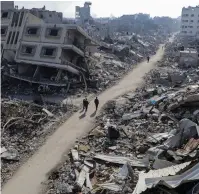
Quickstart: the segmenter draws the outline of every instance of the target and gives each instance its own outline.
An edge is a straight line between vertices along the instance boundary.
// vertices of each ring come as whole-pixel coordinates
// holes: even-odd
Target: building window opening
[[[29,28],[27,31],[29,35],[36,35],[38,31],[38,28]]]
[[[51,29],[49,33],[50,36],[58,36],[58,29]]]
[[[51,48],[46,48],[44,51],[44,55],[47,56],[53,56],[54,52],[55,49]]]
[[[22,53],[25,54],[32,55],[34,51],[34,47],[32,46],[23,46],[22,49]]]
[[[28,54],[32,54],[33,52],[33,48],[31,47],[26,47],[25,49],[25,53]]]
[[[8,16],[8,12],[3,12],[2,14],[2,18],[7,18]]]
[[[6,29],[5,28],[1,28],[1,35],[5,35],[6,33]]]

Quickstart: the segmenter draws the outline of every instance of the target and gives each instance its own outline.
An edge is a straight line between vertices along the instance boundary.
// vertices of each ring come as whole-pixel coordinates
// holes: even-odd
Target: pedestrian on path
[[[89,103],[87,99],[87,97],[84,102],[85,106],[85,114],[87,111]]]
[[[97,97],[96,97],[94,101],[96,109],[96,111],[97,111],[99,103],[99,101]]]
[[[86,105],[85,107],[86,103],[86,96],[83,100],[83,110],[84,112]]]
[[[147,60],[149,64],[150,57],[148,55]]]

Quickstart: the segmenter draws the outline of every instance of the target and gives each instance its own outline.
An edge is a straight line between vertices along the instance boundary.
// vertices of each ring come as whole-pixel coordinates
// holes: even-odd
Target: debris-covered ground
[[[2,166],[1,170],[2,176],[2,184],[4,184],[14,173],[19,166],[45,141],[46,137],[54,131],[58,125],[74,112],[77,107],[70,105],[74,102],[69,102],[70,99],[75,99],[85,95],[84,88],[80,87],[71,88],[68,90],[63,88],[61,89],[55,87],[47,89],[41,86],[31,85],[28,83],[14,79],[2,76],[2,116],[1,114],[2,140],[1,144],[2,150]],[[142,41],[131,36],[121,35],[114,39],[114,44],[108,46],[108,52],[102,48],[90,58],[89,64],[92,81],[97,82],[97,88],[89,84],[87,94],[93,94],[101,91],[112,85],[127,72],[135,66],[139,62],[146,59],[146,56],[155,54],[156,51],[160,43],[164,41],[166,37],[158,38],[154,33],[154,36],[142,37]],[[136,50],[134,51],[132,45],[134,45]],[[124,43],[129,39],[128,44]],[[65,103],[60,103],[65,99]],[[36,91],[40,89],[42,91]]]
[[[61,167],[59,167],[50,174],[47,182],[48,188],[47,194],[62,193],[91,193],[102,194],[122,193],[137,194],[141,193],[150,194],[180,194],[197,193],[199,189],[199,165],[198,161],[199,147],[199,81],[197,68],[183,68],[178,65],[175,48],[176,41],[172,44],[167,45],[163,59],[157,63],[157,68],[145,76],[145,85],[134,92],[131,92],[106,104],[103,111],[96,120],[96,127],[88,135],[77,141],[75,146],[72,148],[68,158]]]
[[[57,105],[49,105],[43,106],[33,103],[23,101],[4,99],[2,99],[1,106],[1,148],[2,146],[1,153],[2,164],[1,169],[1,181],[3,185],[13,174],[23,161],[24,161],[40,146],[41,146],[47,136],[51,134],[61,123],[75,111],[76,107],[70,105],[64,105],[61,107]]]

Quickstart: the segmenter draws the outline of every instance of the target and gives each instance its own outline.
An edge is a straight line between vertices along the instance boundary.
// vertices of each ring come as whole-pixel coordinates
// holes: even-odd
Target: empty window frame
[[[8,18],[8,12],[2,12],[2,14],[1,18]]]
[[[194,14],[191,14],[191,17],[194,17]]]
[[[7,27],[2,27],[1,30],[1,35],[4,36],[6,35],[7,31]]]
[[[195,21],[191,20],[189,21],[192,23]]]
[[[46,35],[52,37],[60,37],[61,33],[61,28],[47,28],[46,31]]]
[[[43,47],[41,52],[41,56],[46,57],[55,57],[56,55],[56,50],[58,50],[54,47]]]
[[[26,34],[29,35],[38,35],[39,33],[39,28],[37,27],[27,27]]]
[[[29,55],[33,56],[35,53],[36,48],[35,50],[36,47],[31,45],[23,45],[21,48],[21,53],[25,55]]]

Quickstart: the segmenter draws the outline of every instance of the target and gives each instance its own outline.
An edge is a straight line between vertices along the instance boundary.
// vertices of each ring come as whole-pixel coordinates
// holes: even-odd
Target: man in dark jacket
[[[149,64],[150,57],[148,55],[147,60]]]
[[[88,107],[89,103],[86,97],[84,102],[85,106],[85,112],[87,112]]]
[[[84,98],[83,101],[83,112],[85,110],[86,98]]]
[[[96,97],[94,101],[96,107],[96,111],[97,111],[99,103],[99,101],[97,97]]]

